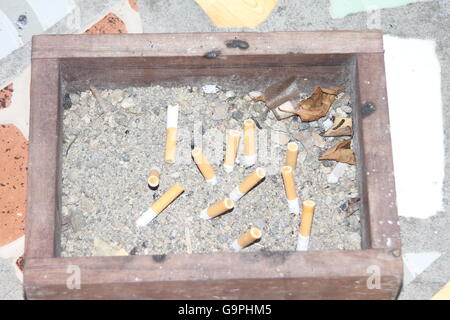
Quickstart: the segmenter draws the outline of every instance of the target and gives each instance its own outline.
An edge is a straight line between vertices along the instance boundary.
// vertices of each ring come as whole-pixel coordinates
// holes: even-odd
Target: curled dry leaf
[[[306,99],[299,102],[300,108],[292,113],[294,113],[300,116],[301,120],[306,122],[315,121],[326,115],[337,95],[341,92],[341,88],[322,88],[319,86],[317,86],[310,97]]]
[[[252,98],[252,101],[255,102],[266,102],[267,99],[266,98],[264,95],[262,95],[255,98]]]
[[[349,118],[336,117],[334,120],[334,124],[333,125],[324,135],[326,137],[349,136],[353,136],[352,124],[352,120],[353,119]]]
[[[356,159],[353,151],[350,146],[351,142],[351,139],[347,139],[340,142],[331,148],[326,151],[321,155],[319,156],[319,160],[332,160],[349,164],[353,165],[356,164]]]

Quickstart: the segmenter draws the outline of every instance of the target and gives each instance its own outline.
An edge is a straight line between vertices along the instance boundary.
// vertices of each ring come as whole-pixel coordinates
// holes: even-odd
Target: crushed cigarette
[[[170,105],[167,109],[166,143],[165,158],[166,163],[174,163],[176,156],[176,136],[178,120],[178,116],[179,106],[177,105]]]
[[[172,187],[165,192],[154,204],[137,219],[136,224],[137,227],[142,227],[147,225],[151,221],[159,214],[171,203],[184,191],[184,188],[177,183],[175,183]]]
[[[196,164],[207,183],[214,185],[217,183],[217,178],[214,170],[207,160],[206,157],[203,152],[202,149],[198,148],[194,148],[192,151],[192,156]]]
[[[257,240],[261,238],[262,232],[257,228],[253,227],[248,231],[244,234],[242,235],[232,243],[232,247],[235,251],[239,251],[253,243]]]
[[[250,167],[254,165],[256,162],[256,139],[255,124],[254,120],[250,119],[248,119],[244,121],[244,153],[243,162],[246,167]]]
[[[281,172],[283,179],[287,202],[289,207],[290,213],[300,213],[300,210],[299,201],[294,180],[293,172],[292,167],[288,166],[284,166],[281,168]]]
[[[294,170],[296,169],[298,153],[299,153],[299,148],[298,144],[294,142],[290,142],[287,146],[286,158],[285,162],[285,166],[289,166]]]
[[[297,247],[297,251],[307,251],[309,246],[309,242],[311,231],[313,218],[315,207],[315,202],[311,200],[303,201],[303,207],[302,211],[300,228],[298,238]]]
[[[235,130],[229,130],[228,134],[226,150],[224,162],[224,168],[225,172],[229,173],[233,171],[235,163],[239,145],[240,135],[239,131]]]
[[[261,181],[265,176],[265,169],[263,168],[257,168],[255,172],[254,172],[249,176],[240,184],[233,189],[229,195],[229,198],[235,202],[239,201],[242,197],[243,196]]]
[[[222,200],[208,207],[208,208],[201,211],[200,216],[203,219],[208,220],[212,218],[216,217],[229,211],[234,208],[234,203],[230,198],[226,198]]]
[[[159,167],[158,167],[155,166],[150,169],[149,179],[148,177],[148,183],[150,187],[155,188],[159,185],[160,177],[160,171],[161,171]]]
[[[338,162],[332,171],[327,177],[327,178],[328,183],[337,184],[339,180],[344,174],[349,165],[345,163],[339,162]]]

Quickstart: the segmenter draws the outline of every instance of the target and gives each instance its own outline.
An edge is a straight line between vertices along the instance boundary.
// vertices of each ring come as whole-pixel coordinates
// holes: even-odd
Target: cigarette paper
[[[158,167],[152,167],[150,170],[148,181],[149,186],[153,188],[157,187],[159,185],[160,177],[160,168]]]
[[[226,151],[225,155],[224,164],[224,170],[228,173],[232,172],[234,169],[234,167],[238,150],[239,145],[240,135],[239,131],[235,130],[229,130],[228,134]]]
[[[236,202],[241,199],[243,195],[244,195],[263,179],[265,176],[265,169],[260,167],[261,168],[258,168],[240,184],[233,189],[229,195],[229,198],[235,202]]]
[[[136,226],[141,227],[145,226],[151,221],[160,213],[172,202],[184,191],[184,188],[177,183],[175,183],[172,187],[165,192],[157,201],[153,203],[153,205],[138,218],[136,222]]]
[[[248,167],[253,166],[256,162],[256,140],[255,123],[252,119],[248,119],[244,121],[244,153],[243,162],[246,167]]]
[[[284,166],[281,168],[281,172],[283,179],[285,190],[287,200],[290,212],[291,213],[300,213],[299,199],[298,198],[295,184],[294,180],[293,171],[291,167],[289,166]]]
[[[212,218],[216,217],[230,210],[234,207],[234,203],[230,198],[226,198],[222,200],[208,207],[208,208],[201,211],[200,216],[203,219],[208,220]]]
[[[167,163],[171,163],[175,162],[176,154],[176,135],[177,129],[178,115],[179,105],[170,105],[167,109],[167,118],[166,137],[166,141],[165,160]]]
[[[315,202],[311,200],[307,200],[303,202],[303,208],[301,218],[300,230],[299,230],[297,246],[297,251],[307,251],[309,246],[309,242],[312,224],[315,207]]]
[[[262,233],[261,232],[258,228],[253,227],[248,231],[244,234],[242,235],[232,243],[232,247],[235,251],[239,251],[245,247],[249,246],[251,244],[257,240],[261,238]]]
[[[206,182],[213,185],[217,183],[217,180],[215,172],[211,165],[208,162],[204,154],[200,148],[194,148],[192,151],[192,156],[196,164],[204,178],[205,178]]]
[[[296,169],[298,153],[299,153],[299,145],[293,142],[289,142],[287,146],[286,158],[285,162],[285,166],[289,166],[294,170]]]

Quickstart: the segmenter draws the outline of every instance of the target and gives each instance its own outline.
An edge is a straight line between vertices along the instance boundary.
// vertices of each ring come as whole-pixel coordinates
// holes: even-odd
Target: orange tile
[[[26,209],[26,187],[28,156],[28,143],[20,131],[13,125],[0,125],[0,222],[0,247],[17,239],[24,234],[24,221]]]
[[[137,4],[137,0],[128,0],[130,7],[137,12],[139,12],[139,9]]]
[[[6,108],[6,107],[10,106],[13,92],[13,83],[10,83],[10,84],[1,90],[0,91],[0,109]]]
[[[92,26],[92,27],[85,31],[86,34],[103,34],[124,33],[128,33],[125,23],[118,16],[113,13],[108,13],[105,17]]]

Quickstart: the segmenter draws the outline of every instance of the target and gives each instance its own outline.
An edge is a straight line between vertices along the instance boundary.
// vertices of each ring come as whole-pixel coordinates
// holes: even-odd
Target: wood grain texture
[[[363,162],[360,168],[364,188],[362,192],[365,215],[365,228],[368,232],[367,236],[370,240],[371,248],[401,248],[401,243],[396,201],[395,182],[390,131],[389,115],[383,54],[363,54],[357,56],[357,73],[360,107],[357,113],[357,120],[360,131],[360,152]]]
[[[45,35],[33,36],[32,51],[32,58],[68,58],[75,57],[79,58],[94,57],[143,57],[202,56],[211,51],[219,49],[224,56],[242,55],[281,54],[297,53],[302,54],[343,54],[350,53],[383,52],[382,41],[382,34],[376,31],[306,31],[302,32],[245,33],[189,33],[167,34],[123,34],[101,35]],[[226,47],[225,42],[234,38],[248,42],[249,48],[245,50]]]
[[[25,254],[26,258],[45,258],[54,257],[59,243],[59,215],[58,208],[60,201],[59,193],[60,189],[59,181],[60,155],[59,149],[61,136],[61,119],[59,91],[59,61],[55,59],[32,60],[31,101],[29,144],[28,185],[26,226],[25,230],[26,236]]]
[[[27,297],[33,299],[47,298],[54,299],[204,299],[388,299],[395,298],[401,281],[401,260],[387,250],[365,250],[359,251],[260,252],[250,253],[180,254],[160,256],[98,257],[51,259],[32,259],[28,261],[25,276]],[[66,281],[70,275],[67,271],[69,265],[80,266],[81,288],[70,290],[66,288]],[[371,274],[370,267],[375,265],[380,268],[380,289],[368,289],[367,282]]]

